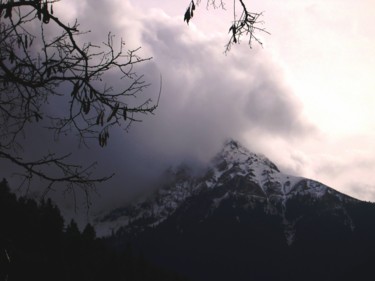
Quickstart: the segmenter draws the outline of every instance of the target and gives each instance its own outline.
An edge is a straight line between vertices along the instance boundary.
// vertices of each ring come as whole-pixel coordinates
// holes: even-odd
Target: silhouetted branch
[[[152,58],[143,58],[138,55],[139,49],[125,50],[125,42],[121,39],[115,47],[114,36],[110,33],[100,47],[89,42],[82,45],[77,39],[85,34],[79,31],[77,21],[71,27],[62,22],[54,15],[53,4],[59,0],[14,0],[0,1],[0,157],[10,161],[24,170],[24,178],[29,182],[35,176],[47,182],[47,190],[57,183],[61,182],[71,187],[79,186],[85,189],[91,188],[97,183],[107,180],[112,176],[92,178],[93,164],[86,167],[70,164],[66,161],[69,154],[62,157],[49,153],[40,159],[30,162],[23,161],[21,140],[28,127],[53,130],[57,139],[62,134],[76,134],[81,144],[87,145],[87,139],[97,138],[99,146],[107,145],[111,129],[115,127],[120,127],[127,131],[133,122],[142,121],[137,115],[153,113],[159,104],[149,99],[136,103],[135,99],[150,85],[144,81],[144,76],[136,73],[135,66],[148,61]],[[107,75],[118,77],[120,84],[116,87],[107,83]],[[59,103],[59,108],[47,107],[47,103]]]
[[[232,23],[229,29],[230,36],[231,36],[228,42],[225,46],[225,53],[229,52],[233,44],[239,44],[241,39],[244,37],[248,37],[248,45],[252,48],[253,41],[258,42],[262,47],[262,43],[257,35],[255,34],[259,32],[269,34],[271,34],[262,27],[260,26],[265,23],[259,19],[264,13],[259,13],[249,12],[243,0],[238,0],[233,0],[233,8],[234,18]],[[188,23],[194,15],[195,7],[200,4],[201,0],[191,1],[186,11],[184,16],[184,20]],[[225,1],[221,0],[207,0],[206,8],[212,7],[216,9],[217,8],[221,8],[225,10]],[[236,6],[237,1],[240,3],[241,9],[240,17],[237,19]]]

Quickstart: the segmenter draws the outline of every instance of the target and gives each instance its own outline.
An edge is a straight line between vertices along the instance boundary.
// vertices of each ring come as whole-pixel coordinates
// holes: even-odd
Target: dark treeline
[[[32,199],[18,198],[10,191],[7,181],[3,180],[0,184],[0,281],[33,280],[77,280],[81,281],[88,280],[138,280],[184,280],[174,274],[158,268],[145,261],[142,257],[134,254],[129,245],[123,249],[114,249],[105,239],[97,238],[93,227],[89,224],[81,231],[73,220],[66,226],[60,211],[49,199],[38,202]]]

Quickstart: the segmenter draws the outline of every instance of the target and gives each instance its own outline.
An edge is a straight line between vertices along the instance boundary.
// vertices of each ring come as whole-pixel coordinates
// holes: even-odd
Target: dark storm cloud
[[[101,207],[115,206],[127,200],[140,191],[152,189],[157,175],[169,166],[185,161],[197,164],[207,161],[220,147],[225,139],[232,138],[242,140],[251,136],[256,147],[261,147],[266,137],[271,143],[273,137],[291,138],[302,137],[311,131],[311,126],[303,119],[299,102],[284,83],[282,71],[276,67],[267,51],[257,47],[250,51],[245,43],[234,47],[228,56],[223,55],[223,44],[225,37],[215,37],[209,38],[184,25],[181,21],[156,13],[144,15],[130,6],[127,1],[121,6],[118,1],[88,1],[83,7],[85,13],[77,15],[83,29],[87,26],[92,31],[89,36],[95,42],[102,42],[110,30],[118,37],[123,37],[133,45],[141,45],[146,56],[153,56],[153,60],[135,69],[153,84],[143,95],[152,97],[156,102],[160,82],[159,78],[162,74],[162,95],[156,114],[142,117],[143,123],[134,124],[129,133],[119,131],[112,133],[109,147],[101,149],[94,144],[91,148],[75,151],[74,158],[84,163],[99,160],[99,171],[105,173],[116,172],[116,177],[99,187],[98,191],[101,197],[94,201]],[[71,137],[66,137],[55,146],[58,151],[69,151],[71,144]],[[123,14],[120,21],[115,15]],[[36,144],[37,150],[41,148]]]

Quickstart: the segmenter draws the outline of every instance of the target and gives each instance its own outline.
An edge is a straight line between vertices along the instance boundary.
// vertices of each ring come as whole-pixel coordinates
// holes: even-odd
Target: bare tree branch
[[[143,76],[136,73],[135,67],[152,59],[138,56],[139,48],[134,50],[125,50],[126,45],[122,38],[115,47],[114,35],[110,33],[100,48],[90,42],[81,45],[78,40],[84,33],[79,31],[77,21],[71,26],[62,22],[54,15],[53,4],[59,0],[0,0],[0,158],[7,160],[23,169],[23,177],[30,184],[31,180],[36,177],[46,182],[48,191],[56,184],[63,183],[69,188],[80,187],[84,190],[92,188],[98,183],[108,180],[111,176],[93,177],[94,164],[85,167],[68,163],[69,153],[63,156],[48,153],[40,159],[25,161],[22,155],[22,145],[20,140],[25,136],[25,131],[32,126],[53,131],[56,139],[63,134],[76,134],[81,144],[87,145],[87,140],[97,138],[99,146],[107,145],[111,129],[117,126],[127,131],[133,122],[142,121],[138,115],[153,113],[159,104],[147,98],[137,104],[136,100],[149,85],[145,81]],[[117,88],[106,83],[107,75],[116,76],[122,84]],[[55,113],[46,106],[49,102],[58,102],[62,109]]]
[[[231,50],[232,45],[239,44],[243,37],[247,37],[249,47],[252,48],[253,40],[262,46],[262,42],[256,34],[257,33],[263,33],[270,34],[267,30],[261,26],[265,23],[259,19],[264,13],[259,13],[249,12],[243,0],[233,0],[233,10],[234,18],[229,28],[230,38],[228,42],[225,46],[225,55]],[[189,21],[193,18],[196,7],[200,4],[201,0],[191,0],[187,9],[184,15],[184,19],[189,25]],[[220,8],[225,10],[225,1],[221,0],[207,0],[206,8],[212,7],[215,9]],[[236,3],[239,2],[241,8],[240,17],[237,17],[236,8]]]

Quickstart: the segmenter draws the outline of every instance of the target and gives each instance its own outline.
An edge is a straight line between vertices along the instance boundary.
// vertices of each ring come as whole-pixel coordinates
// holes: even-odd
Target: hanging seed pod
[[[48,24],[50,20],[50,16],[48,10],[47,4],[46,2],[43,6],[42,10],[43,18],[43,23]]]
[[[9,5],[6,9],[5,15],[4,18],[9,18],[7,17],[12,18],[12,6]]]
[[[34,116],[36,120],[36,122],[40,122],[38,121],[43,119],[43,118],[38,112],[34,112]]]
[[[123,116],[125,122],[127,119],[127,108],[126,106],[123,110]]]
[[[15,58],[15,55],[13,51],[11,51],[9,57],[10,62],[13,63]]]
[[[104,112],[104,110],[101,115],[101,118],[100,121],[102,127],[104,124],[104,114],[105,116]]]
[[[41,1],[39,0],[40,1],[37,0],[37,16],[40,21],[41,19],[42,10],[41,7]]]
[[[103,146],[103,141],[101,133],[100,132],[98,138],[99,144],[102,148]]]
[[[90,101],[87,101],[86,103],[86,107],[84,113],[87,114],[89,113],[90,109],[90,104],[91,106]]]
[[[77,94],[79,89],[79,85],[77,81],[74,85],[71,95],[73,97],[75,97]]]
[[[101,116],[103,111],[101,111],[98,115],[96,121],[96,125],[99,125],[100,124]]]
[[[184,15],[184,21],[188,22],[187,23],[188,25],[191,18],[190,7],[191,6],[189,6],[186,11]]]
[[[105,130],[103,134],[103,132],[99,133],[99,138],[98,136],[99,144],[102,148],[103,147],[107,145],[107,141],[109,137],[109,135],[108,130]]]
[[[107,119],[107,122],[111,122],[110,121],[116,114],[119,108],[119,103],[116,103],[116,104],[111,114]]]

